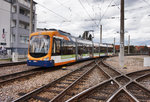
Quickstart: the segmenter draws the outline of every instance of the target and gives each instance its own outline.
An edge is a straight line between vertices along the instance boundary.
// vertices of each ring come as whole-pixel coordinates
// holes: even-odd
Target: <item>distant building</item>
[[[30,13],[30,0],[0,0],[0,23],[1,21],[0,26],[0,46],[2,46],[2,45],[8,49],[9,51],[10,49],[10,53],[14,51],[16,51],[20,54],[25,54],[27,53],[28,43],[29,35],[29,31]],[[33,27],[32,31],[34,32],[36,28],[36,16],[35,12],[36,8],[35,9],[36,2],[33,2]]]
[[[146,46],[135,46],[136,50],[139,51],[145,47]]]
[[[39,32],[41,31],[45,31],[45,28],[37,28],[36,31]]]
[[[119,53],[120,49],[120,45],[115,45],[115,52],[118,53]]]

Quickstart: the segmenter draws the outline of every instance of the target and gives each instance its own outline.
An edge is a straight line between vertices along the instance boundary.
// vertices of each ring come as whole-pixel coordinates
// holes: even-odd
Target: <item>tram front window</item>
[[[36,36],[32,36],[30,40],[29,47],[29,52],[31,56],[37,58],[42,57],[46,55],[47,55],[47,54],[49,50],[50,41],[50,37],[47,35],[34,35]]]

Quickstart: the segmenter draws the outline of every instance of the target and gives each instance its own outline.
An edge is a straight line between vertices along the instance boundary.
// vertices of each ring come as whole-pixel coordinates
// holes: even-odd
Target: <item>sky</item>
[[[114,37],[116,40],[116,44],[119,44],[120,40],[120,33],[119,35],[120,29],[120,0],[33,0],[39,4],[36,5],[37,23],[37,27],[40,28],[47,28],[47,29],[51,28],[60,29],[67,32],[71,33],[74,36],[78,37],[78,36],[83,34],[84,31],[90,30],[94,30],[94,32],[91,32],[94,37],[94,42],[99,42],[100,37],[100,25],[104,26],[103,27],[103,43],[113,43],[114,41]],[[146,45],[150,46],[150,0],[125,0],[125,45],[129,44],[128,43],[128,36],[130,35],[131,42],[129,43],[132,45]]]

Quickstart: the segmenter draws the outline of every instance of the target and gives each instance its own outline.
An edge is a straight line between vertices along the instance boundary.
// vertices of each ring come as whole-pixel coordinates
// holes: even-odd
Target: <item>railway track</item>
[[[8,63],[4,63],[0,64],[0,69],[2,67],[13,66],[25,64],[28,62],[24,61],[21,61],[23,62],[16,62]]]
[[[59,79],[53,81],[48,84],[43,86],[28,93],[13,101],[15,102],[19,102],[21,101],[28,102],[32,101],[37,102],[49,102],[47,101],[54,102],[65,102],[63,101],[70,102],[74,101],[89,102],[139,102],[149,102],[150,98],[150,91],[142,85],[142,81],[149,80],[150,80],[150,70],[146,70],[134,72],[127,74],[121,74],[123,73],[117,71],[106,63],[98,61],[96,61],[82,67],[81,68],[71,72],[68,74],[64,76]],[[89,82],[95,78],[91,76],[93,76],[100,77],[102,78],[99,80],[95,80],[95,84],[93,80],[90,84],[86,82]],[[100,72],[96,76],[95,72]]]
[[[125,75],[117,71],[115,73],[115,70],[106,64],[102,63],[100,66],[102,70],[107,71],[104,73],[108,74],[109,77],[110,75],[110,79],[101,83],[98,84],[86,90],[85,90],[78,94],[72,97],[65,102],[78,102],[76,101],[85,102],[149,102],[150,100],[150,91],[141,84],[139,82],[145,81],[146,80],[150,80],[150,74],[149,70],[147,70],[139,71],[127,74],[125,74]],[[108,69],[112,69],[113,70],[108,70]]]
[[[62,93],[71,86],[75,83],[77,83],[80,79],[83,76],[90,71],[96,66],[95,63],[96,62],[92,62],[78,69],[73,71],[62,77],[53,81],[54,82],[51,82],[48,84],[41,87],[37,89],[32,91],[33,92],[28,93],[16,100],[14,100],[14,102],[27,101],[47,101],[45,102],[49,101],[58,95]]]
[[[6,83],[9,83],[18,79],[23,78],[27,78],[32,75],[41,74],[39,73],[46,72],[42,69],[44,68],[37,68],[29,70],[28,70],[14,73],[1,76],[0,77],[0,85],[2,85]],[[45,68],[45,70],[46,70],[46,69]]]
[[[37,67],[36,68],[28,70],[17,72],[9,74],[1,75],[0,78],[0,85],[6,84],[7,82],[7,84],[14,81],[18,79],[25,78],[26,79],[30,77],[30,76],[34,76],[38,74],[40,74],[51,71],[53,68],[54,70],[58,68],[57,67],[48,69],[49,68],[45,68]],[[25,63],[23,62],[17,62],[16,65],[19,65]],[[12,64],[11,62],[10,66]],[[5,64],[4,65],[5,67]]]

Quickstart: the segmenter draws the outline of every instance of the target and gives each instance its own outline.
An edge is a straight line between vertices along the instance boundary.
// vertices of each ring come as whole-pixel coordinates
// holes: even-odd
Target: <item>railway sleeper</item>
[[[46,102],[50,101],[50,99],[43,97],[37,96],[33,96],[34,101],[35,100],[39,100],[36,102],[43,101],[41,102]]]
[[[57,93],[58,94],[62,92],[62,90],[57,91],[59,90],[57,90],[49,89],[44,92],[48,92]]]
[[[100,96],[89,96],[88,99],[91,99],[89,98],[97,100],[101,100],[105,101],[108,97]]]
[[[55,88],[60,88],[65,89],[66,87],[65,86],[57,85],[52,87]]]
[[[60,82],[57,84],[63,84],[70,85],[72,83],[66,82]]]

